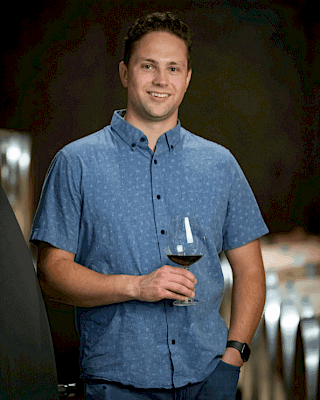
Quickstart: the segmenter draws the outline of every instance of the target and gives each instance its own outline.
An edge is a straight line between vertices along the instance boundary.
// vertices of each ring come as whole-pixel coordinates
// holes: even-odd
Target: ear
[[[189,85],[191,79],[192,73],[192,69],[189,69],[187,76],[187,81],[186,90],[186,92]]]
[[[121,82],[124,88],[127,88],[128,84],[128,69],[123,60],[119,64],[119,74]]]

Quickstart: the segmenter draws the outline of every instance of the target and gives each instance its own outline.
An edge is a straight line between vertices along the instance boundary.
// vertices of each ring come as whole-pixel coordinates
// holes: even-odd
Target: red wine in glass
[[[169,255],[170,254],[167,255],[170,260],[180,265],[186,269],[189,269],[190,265],[191,265],[199,260],[203,256],[201,255]]]
[[[205,248],[205,237],[197,215],[194,214],[190,215],[177,215],[171,217],[167,232],[166,253],[168,258],[173,262],[179,265],[183,268],[188,269],[193,264],[200,260],[203,255]],[[180,301],[176,300],[173,304],[177,306],[188,306],[197,304],[200,301],[189,297],[187,300]]]

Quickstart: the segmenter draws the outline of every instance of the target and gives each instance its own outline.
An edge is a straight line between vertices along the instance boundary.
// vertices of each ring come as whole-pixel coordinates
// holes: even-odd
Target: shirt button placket
[[[153,190],[155,202],[154,203],[154,209],[157,229],[161,236],[158,239],[161,248],[161,243],[164,238],[165,232],[163,224],[163,217],[164,209],[163,211],[164,204],[162,201],[162,194],[161,192],[163,184],[163,179],[161,175],[162,171],[159,168],[159,162],[155,157],[152,162],[153,166],[152,167],[152,178],[154,185]]]
[[[161,195],[160,194],[156,194],[158,195],[156,196],[159,201],[161,199]],[[157,159],[154,159],[153,161],[156,166],[158,163]]]

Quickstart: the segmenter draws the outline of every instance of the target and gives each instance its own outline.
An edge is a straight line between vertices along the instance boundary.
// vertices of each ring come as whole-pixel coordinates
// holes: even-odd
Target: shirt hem
[[[108,382],[112,382],[120,384],[126,386],[131,386],[135,388],[146,389],[173,389],[174,387],[173,385],[169,386],[165,385],[159,386],[146,386],[146,385],[135,382],[133,382],[129,380],[125,380],[113,379],[101,376],[84,374],[80,374],[80,378],[85,381],[88,380],[102,380]]]
[[[212,368],[201,378],[192,379],[185,383],[181,385],[175,385],[172,383],[169,385],[160,385],[162,384],[152,386],[145,384],[137,382],[133,382],[127,379],[113,379],[110,377],[108,378],[104,376],[93,374],[92,375],[83,373],[80,374],[80,377],[83,381],[98,380],[109,382],[112,382],[126,386],[131,386],[135,388],[142,389],[148,389],[152,390],[153,389],[157,390],[162,389],[172,389],[176,388],[176,389],[184,387],[190,384],[196,384],[202,382],[215,370],[219,363],[221,356],[217,356],[213,359],[219,361],[215,363],[213,368]]]

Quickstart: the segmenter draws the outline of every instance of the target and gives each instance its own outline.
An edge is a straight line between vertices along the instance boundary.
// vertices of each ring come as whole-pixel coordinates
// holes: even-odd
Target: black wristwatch
[[[231,341],[227,341],[227,346],[225,347],[231,347],[237,349],[240,353],[241,357],[244,362],[248,361],[251,352],[249,346],[245,343],[237,342],[239,341],[229,340]]]

